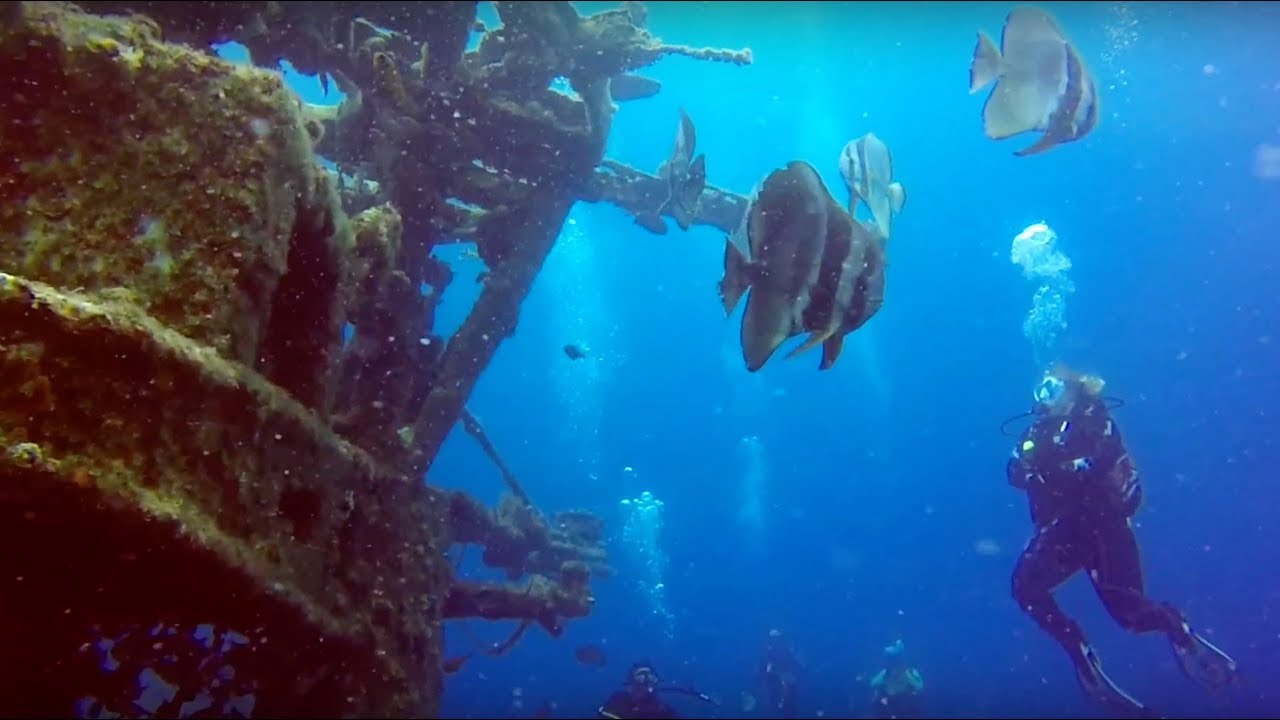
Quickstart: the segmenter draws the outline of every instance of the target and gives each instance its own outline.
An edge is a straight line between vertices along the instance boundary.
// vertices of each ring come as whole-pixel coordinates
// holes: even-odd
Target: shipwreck
[[[567,2],[494,2],[502,25],[477,28],[476,2],[11,2],[0,5],[0,427],[0,630],[6,638],[0,704],[11,716],[68,716],[77,701],[123,716],[175,717],[190,712],[268,717],[431,717],[443,688],[441,624],[462,617],[513,621],[553,633],[592,610],[591,581],[609,573],[602,521],[582,511],[544,511],[526,494],[465,403],[499,344],[514,331],[519,310],[573,203],[607,201],[639,214],[658,205],[664,181],[602,157],[612,118],[621,103],[654,94],[661,86],[635,72],[671,53],[745,65],[750,52],[666,45],[645,30],[645,8],[636,2],[584,18]],[[496,461],[510,490],[495,509],[422,480],[446,436],[459,421]],[[473,242],[488,269],[480,295],[462,326],[448,338],[433,333],[435,305],[452,274],[430,251],[451,242]],[[285,60],[342,88],[346,100],[337,108],[302,104],[275,68]],[[447,552],[459,543],[481,546],[485,564],[505,570],[508,583],[485,583],[456,576]],[[696,220],[729,231],[743,214],[744,198],[707,187]],[[139,701],[133,681],[103,670],[132,662],[152,667],[170,686],[148,705]],[[232,40],[249,49],[251,65],[227,63],[211,49]],[[577,96],[549,88],[565,77]]]

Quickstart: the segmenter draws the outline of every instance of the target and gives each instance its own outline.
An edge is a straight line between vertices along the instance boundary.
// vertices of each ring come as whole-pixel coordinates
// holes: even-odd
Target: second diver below
[[[1027,493],[1035,533],[1018,559],[1012,577],[1012,594],[1020,608],[1063,647],[1073,664],[1079,683],[1087,694],[1113,714],[1155,716],[1152,711],[1119,688],[1103,672],[1099,658],[1078,624],[1064,613],[1052,596],[1055,589],[1080,570],[1086,570],[1096,593],[1115,622],[1132,633],[1161,632],[1167,637],[1180,667],[1190,678],[1214,692],[1236,682],[1236,662],[1193,630],[1181,612],[1167,603],[1153,601],[1145,593],[1139,548],[1130,522],[1142,503],[1141,477],[1101,394],[1102,380],[1061,370],[1048,373],[1034,392],[1034,422],[1023,434],[1007,466],[1008,483]]]
[[[675,693],[691,697],[717,707],[720,703],[708,695],[688,686],[672,684],[660,684],[660,679],[650,662],[640,661],[633,664],[624,679],[624,687],[610,695],[597,712],[598,717],[619,720],[630,718],[659,719],[679,717],[674,708],[660,698],[659,693]]]
[[[872,700],[871,717],[898,720],[923,717],[922,695],[924,690],[924,682],[920,672],[907,662],[904,643],[900,639],[883,649],[884,666],[871,678]]]
[[[758,677],[764,691],[770,710],[775,717],[786,718],[798,717],[797,700],[798,683],[801,670],[801,664],[789,639],[778,629],[770,629],[764,652],[759,665]]]
[[[624,687],[610,695],[597,712],[598,717],[619,720],[630,718],[651,718],[658,719],[678,717],[674,709],[659,697],[659,677],[650,663],[641,661],[633,664],[624,680]]]

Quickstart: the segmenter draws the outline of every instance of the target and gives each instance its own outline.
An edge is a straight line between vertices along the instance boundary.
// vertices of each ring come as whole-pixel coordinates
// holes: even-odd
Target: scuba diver
[[[1008,483],[1027,493],[1035,532],[1017,561],[1012,577],[1012,594],[1021,609],[1064,648],[1071,660],[1079,682],[1086,693],[1113,713],[1153,716],[1153,712],[1120,689],[1103,672],[1099,659],[1077,623],[1062,612],[1052,592],[1079,570],[1086,570],[1096,593],[1114,620],[1130,633],[1164,632],[1180,667],[1192,679],[1213,692],[1236,682],[1237,663],[1190,628],[1182,613],[1167,603],[1157,603],[1145,595],[1139,548],[1130,523],[1144,496],[1139,471],[1125,448],[1119,430],[1102,395],[1102,379],[1059,369],[1047,373],[1034,392],[1033,423],[1022,435],[1006,468]]]
[[[924,684],[920,672],[915,668],[909,666],[906,660],[904,643],[900,639],[883,649],[884,666],[869,682],[873,692],[871,718],[922,718],[922,695]]]
[[[789,642],[778,629],[770,629],[764,652],[759,668],[759,678],[770,706],[781,717],[797,717],[796,697],[798,678],[801,667]]]
[[[660,685],[660,679],[650,662],[642,661],[633,664],[624,679],[624,687],[610,695],[598,710],[598,717],[615,719],[638,718],[655,719],[678,718],[676,711],[659,697],[657,693],[670,692],[684,694],[714,705],[719,704],[709,696],[688,687],[676,685]]]

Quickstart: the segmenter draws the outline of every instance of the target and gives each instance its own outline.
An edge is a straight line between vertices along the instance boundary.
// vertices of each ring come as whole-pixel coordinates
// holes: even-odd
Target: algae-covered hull
[[[646,212],[664,181],[602,160],[612,115],[611,77],[647,98],[661,85],[625,75],[670,53],[744,64],[750,53],[666,45],[646,32],[639,3],[582,18],[567,2],[494,3],[504,23],[464,54],[477,3],[84,2],[0,3],[0,294],[0,638],[0,711],[34,717],[119,713],[125,716],[434,717],[442,688],[441,623],[457,617],[515,621],[555,634],[593,608],[589,580],[609,574],[600,519],[579,511],[542,514],[464,404],[502,340],[513,334],[520,307],[575,201],[609,200],[633,212]],[[497,464],[511,491],[495,509],[422,481],[440,446],[460,418]],[[434,244],[472,241],[488,268],[479,297],[461,328],[446,339],[434,333],[434,307],[453,274],[430,253]],[[275,69],[224,62],[208,46],[239,39],[263,66],[283,58],[340,86],[348,100],[326,111],[300,102]],[[454,578],[447,550],[458,543],[483,545],[482,562],[505,571],[509,584]],[[743,199],[710,189],[698,222],[731,227]],[[547,87],[566,74],[580,94],[573,99]]]

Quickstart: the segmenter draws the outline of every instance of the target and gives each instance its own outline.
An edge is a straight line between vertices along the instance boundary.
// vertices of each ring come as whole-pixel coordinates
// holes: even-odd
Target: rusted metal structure
[[[562,621],[590,612],[590,577],[608,572],[600,520],[574,510],[546,515],[530,503],[505,467],[513,492],[494,510],[421,481],[497,346],[513,331],[522,302],[575,201],[610,201],[636,213],[657,207],[664,180],[602,159],[615,100],[656,92],[656,84],[629,74],[669,53],[745,64],[750,53],[663,45],[644,29],[644,8],[637,4],[583,18],[566,2],[495,2],[504,23],[464,54],[475,20],[475,2],[83,2],[22,2],[0,8],[0,303],[0,630],[9,642],[0,669],[0,708],[30,717],[63,716],[82,694],[125,716],[143,713],[126,686],[101,670],[112,638],[132,637],[175,690],[145,712],[172,717],[198,687],[216,687],[210,713],[228,713],[232,683],[207,661],[213,641],[176,650],[176,635],[207,624],[216,638],[235,638],[236,692],[253,693],[254,715],[274,717],[434,716],[442,686],[440,623],[451,618],[518,619],[558,634]],[[432,333],[435,304],[451,273],[430,255],[432,245],[473,241],[489,269],[481,295],[461,328],[446,340]],[[212,43],[242,42],[260,65],[286,58],[303,72],[326,73],[347,92],[347,103],[329,114],[301,104],[274,71],[229,65],[208,52]],[[455,543],[482,544],[485,564],[505,569],[511,584],[475,583],[454,577],[446,552]],[[708,188],[698,220],[727,230],[738,222],[744,199]],[[578,99],[548,89],[559,76],[570,79]],[[343,174],[323,171],[316,152],[336,160]]]

